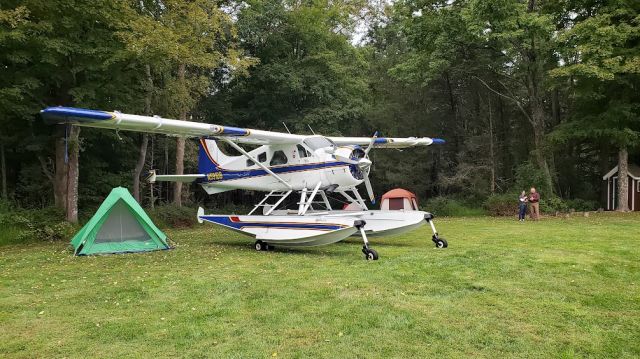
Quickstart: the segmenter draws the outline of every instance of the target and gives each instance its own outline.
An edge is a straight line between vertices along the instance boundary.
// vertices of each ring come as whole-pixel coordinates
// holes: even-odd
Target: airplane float
[[[436,230],[431,213],[420,211],[396,211],[370,210],[356,187],[364,182],[369,199],[376,203],[369,177],[372,163],[368,155],[373,148],[403,148],[445,143],[442,139],[423,138],[339,137],[328,137],[317,135],[302,135],[240,128],[162,118],[157,116],[144,116],[68,107],[49,107],[40,112],[46,122],[51,123],[189,137],[199,139],[199,174],[159,175],[151,170],[149,182],[164,181],[196,182],[210,195],[236,189],[267,192],[265,196],[247,215],[223,215],[205,214],[202,208],[198,209],[197,218],[200,223],[206,221],[256,238],[254,245],[256,250],[267,250],[276,245],[291,247],[316,246],[338,242],[350,236],[361,236],[364,243],[362,250],[367,260],[378,260],[378,253],[369,246],[368,236],[383,236],[405,232],[429,223],[433,234],[432,239],[438,249],[449,246]],[[357,211],[332,209],[329,196],[340,196]],[[222,152],[217,145],[218,141],[226,143],[242,155],[230,156]],[[287,209],[284,201],[292,195],[300,197],[295,210]],[[258,145],[254,150],[246,151],[239,144]]]

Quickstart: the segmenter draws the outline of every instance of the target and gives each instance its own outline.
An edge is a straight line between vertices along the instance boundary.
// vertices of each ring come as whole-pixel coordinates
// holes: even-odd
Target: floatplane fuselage
[[[438,235],[433,223],[433,216],[429,213],[416,210],[412,211],[370,211],[356,187],[364,182],[368,196],[372,203],[376,200],[368,177],[372,163],[367,154],[374,148],[403,148],[417,146],[426,146],[445,141],[425,137],[419,138],[341,137],[310,136],[231,127],[161,118],[156,116],[142,116],[102,111],[62,107],[50,107],[40,112],[46,122],[110,129],[134,131],[197,138],[199,142],[198,174],[160,175],[151,170],[149,181],[197,182],[209,195],[236,189],[268,192],[248,215],[207,215],[201,207],[197,215],[199,222],[207,221],[256,238],[255,248],[260,251],[276,245],[294,246],[317,246],[336,242],[353,235],[361,235],[364,243],[363,252],[367,259],[378,259],[378,253],[369,247],[367,235],[383,235],[400,233],[428,223],[433,231],[432,239],[438,248],[447,247],[447,242]],[[356,205],[357,211],[333,210],[329,198],[333,194],[339,194],[347,204]],[[293,194],[301,196],[295,210],[283,208],[286,198]],[[225,143],[240,154],[233,157],[220,150],[219,143]],[[258,146],[248,152],[240,144]]]

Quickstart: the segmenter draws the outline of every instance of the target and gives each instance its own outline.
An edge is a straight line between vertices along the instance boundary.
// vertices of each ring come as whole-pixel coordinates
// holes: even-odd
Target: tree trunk
[[[554,187],[550,171],[545,155],[543,148],[544,134],[544,130],[538,126],[534,126],[534,154],[536,162],[538,166],[542,172],[544,183],[545,188],[551,195],[554,191]]]
[[[65,211],[67,208],[67,178],[68,172],[67,161],[68,163],[66,142],[68,137],[67,130],[67,125],[57,125],[55,133],[56,140],[55,141],[55,172],[53,184],[54,184],[54,203],[56,207]]]
[[[176,143],[176,175],[182,175],[184,172],[184,161],[185,139],[184,137],[178,137]],[[174,184],[173,203],[178,206],[182,205],[182,182],[175,182]],[[181,83],[184,83],[186,70],[185,64],[180,64],[178,71],[178,78]],[[182,109],[179,116],[179,120],[186,121],[186,115],[187,117],[186,109]]]
[[[553,181],[548,163],[546,159],[543,146],[544,140],[544,129],[546,121],[544,106],[543,95],[541,87],[544,73],[543,54],[538,52],[537,39],[536,34],[532,32],[529,47],[524,52],[524,56],[526,60],[527,76],[527,87],[531,112],[531,120],[534,134],[534,145],[535,159],[539,168],[542,172],[546,189],[550,192],[549,195],[553,194],[554,190]],[[533,12],[537,11],[536,0],[528,0],[528,12]]]
[[[140,187],[140,176],[144,168],[148,143],[148,135],[143,133],[139,149],[138,158],[134,171],[133,182],[133,195],[137,202],[141,204]]]
[[[176,175],[182,175],[184,172],[184,163],[185,137],[178,137],[176,143]],[[173,203],[178,206],[182,205],[182,182],[175,182],[174,185],[173,199]]]
[[[491,193],[494,194],[496,189],[496,161],[494,147],[495,147],[494,142],[493,124],[492,111],[491,99],[489,96],[488,105],[488,109],[489,131],[490,157],[491,164],[490,165],[490,173],[491,177],[490,188]]]
[[[68,145],[68,152],[66,198],[66,221],[73,223],[78,223],[78,188],[79,166],[79,146],[80,148],[79,138],[80,128],[75,126],[69,126]]]
[[[7,193],[6,168],[5,152],[5,148],[4,144],[0,144],[0,170],[2,173],[2,199],[6,200],[8,197]]]
[[[154,183],[149,183],[149,199],[150,209],[154,209],[155,204],[154,191]],[[150,158],[149,168],[153,169],[154,165],[154,137],[152,134],[150,139],[151,143],[150,155],[149,160]]]
[[[621,212],[625,212],[629,211],[628,200],[628,152],[626,147],[620,147],[618,155],[618,178],[617,195],[618,199],[617,204],[617,210]]]
[[[143,134],[139,149],[138,160],[134,169],[133,184],[134,197],[138,203],[142,204],[140,193],[140,176],[143,170],[146,159],[146,155],[148,144],[148,134]],[[147,92],[145,98],[145,115],[150,116],[152,115],[151,103],[153,94],[153,79],[151,75],[151,69],[149,64],[145,65],[146,82]]]

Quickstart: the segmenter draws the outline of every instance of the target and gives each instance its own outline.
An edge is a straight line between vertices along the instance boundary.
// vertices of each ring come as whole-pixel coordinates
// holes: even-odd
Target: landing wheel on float
[[[433,222],[434,216],[434,215],[430,213],[426,213],[425,218],[425,219],[429,224],[433,232],[432,240],[435,244],[437,249],[438,248],[447,248],[448,244],[446,240],[438,235],[438,233]]]
[[[374,250],[374,249],[363,247],[362,252],[364,253],[366,261],[367,260],[378,260],[379,257],[377,251]]]
[[[354,222],[354,225],[360,232],[364,242],[364,247],[363,245],[362,251],[365,256],[366,261],[367,260],[378,260],[379,257],[377,251],[368,247],[368,240],[366,236],[366,234],[364,230],[364,227],[366,223],[364,220],[358,220]]]
[[[443,238],[438,237],[434,235],[432,239],[434,242],[437,248],[447,248],[448,246],[448,245],[447,241]]]
[[[260,251],[264,251],[268,250],[269,245],[266,243],[259,240],[255,242],[254,245],[255,250]]]

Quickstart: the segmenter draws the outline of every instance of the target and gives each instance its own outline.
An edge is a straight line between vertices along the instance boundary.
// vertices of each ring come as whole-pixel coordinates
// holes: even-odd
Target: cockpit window
[[[304,140],[304,144],[314,151],[321,148],[332,147],[336,145],[326,137],[317,136],[319,137],[310,137]]]
[[[311,155],[302,145],[298,144],[297,147],[298,153],[300,158],[310,157]]]
[[[278,165],[287,164],[288,160],[284,152],[280,150],[274,152],[271,160],[270,163],[271,166]]]

